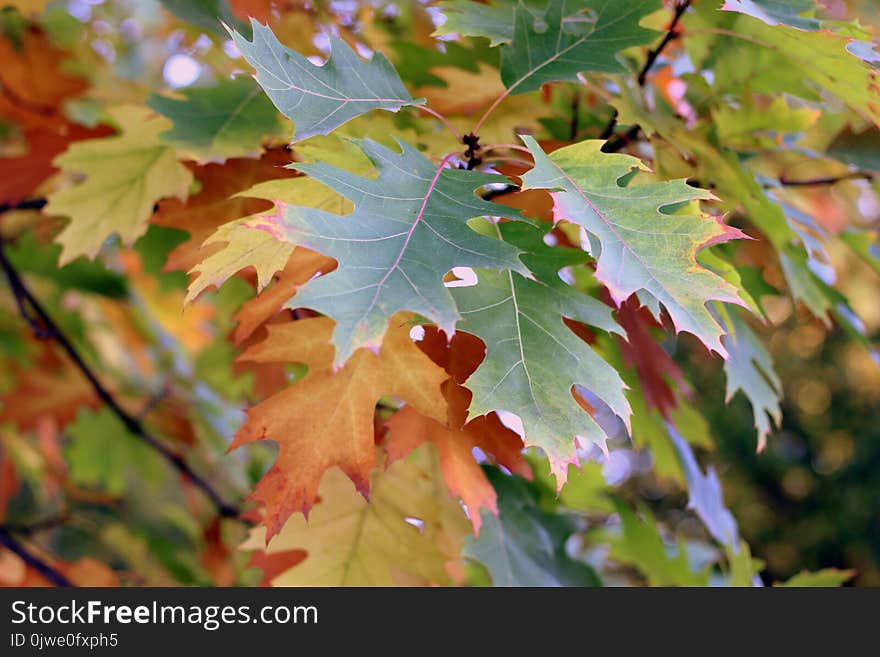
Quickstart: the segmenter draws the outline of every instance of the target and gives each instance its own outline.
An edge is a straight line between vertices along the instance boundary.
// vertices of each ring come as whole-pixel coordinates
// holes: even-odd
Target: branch
[[[659,56],[672,40],[677,37],[677,26],[692,0],[684,0],[676,5],[675,13],[664,37],[657,47],[649,51],[647,58],[637,77],[638,85],[643,87],[648,74]],[[617,124],[618,113],[616,109],[609,122],[600,134],[600,139],[607,139],[611,137]],[[614,144],[612,148],[607,147],[602,150],[612,152],[619,150],[625,145],[626,141],[622,141]],[[639,129],[635,125],[627,134],[628,140],[634,139]]]
[[[827,177],[805,180],[790,180],[784,175],[779,177],[779,183],[783,186],[811,186],[832,185],[842,181],[863,179],[864,180],[875,180],[875,174],[868,172],[857,171],[838,176]]]
[[[119,419],[129,432],[155,450],[171,465],[185,476],[211,500],[220,515],[224,517],[237,517],[239,513],[238,509],[224,500],[211,484],[194,472],[181,456],[166,446],[146,429],[140,420],[126,412],[100,381],[74,346],[26,286],[5,253],[3,239],[0,235],[0,265],[5,273],[19,309],[38,338],[53,338],[66,353],[90,384],[100,399]]]
[[[675,12],[672,20],[663,39],[657,47],[649,52],[647,59],[637,78],[639,86],[643,86],[648,73],[659,56],[666,47],[677,35],[676,29],[680,20],[691,3],[691,0],[684,0],[676,5]]]
[[[40,558],[36,556],[10,535],[9,531],[4,526],[0,526],[0,545],[2,545],[22,559],[28,565],[33,568],[44,577],[55,585],[61,587],[71,587],[75,586],[71,580],[66,576],[55,568]]]

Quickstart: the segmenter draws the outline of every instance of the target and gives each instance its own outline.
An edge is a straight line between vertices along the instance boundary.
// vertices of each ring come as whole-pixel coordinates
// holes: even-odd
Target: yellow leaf
[[[156,201],[167,196],[185,197],[192,180],[192,173],[178,162],[174,149],[159,142],[159,135],[170,127],[170,122],[143,107],[121,106],[108,111],[120,128],[120,134],[109,138],[86,140],[74,144],[52,163],[66,172],[85,175],[85,181],[50,195],[45,211],[49,214],[69,216],[71,221],[57,237],[63,248],[59,263],[64,264],[81,255],[94,257],[109,236],[117,233],[125,244],[130,244],[145,232]]]
[[[391,586],[405,584],[421,585],[450,583],[450,569],[461,551],[469,526],[460,505],[446,491],[434,445],[424,445],[406,459],[395,462],[386,469],[376,468],[371,474],[372,490],[369,502],[357,492],[351,481],[337,468],[328,471],[323,478],[319,492],[322,501],[314,508],[307,521],[301,513],[292,517],[265,550],[268,555],[294,549],[304,549],[309,554],[304,561],[274,578],[274,586]],[[253,531],[245,548],[262,548],[266,531],[261,527]]]

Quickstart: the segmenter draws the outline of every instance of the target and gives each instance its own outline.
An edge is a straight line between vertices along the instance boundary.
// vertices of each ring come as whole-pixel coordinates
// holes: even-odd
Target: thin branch
[[[27,199],[20,202],[12,204],[10,203],[6,203],[0,204],[0,213],[12,210],[20,210],[31,209],[38,210],[43,208],[48,202],[46,198],[35,198],[33,199]]]
[[[31,552],[12,536],[4,526],[0,526],[0,545],[2,545],[15,554],[44,577],[55,585],[61,587],[72,587],[76,585],[66,576],[55,568]]]
[[[677,37],[677,26],[692,0],[684,0],[676,5],[675,12],[664,37],[657,47],[649,51],[647,58],[637,77],[639,86],[644,86],[648,74],[656,61],[665,48]],[[618,112],[615,110],[609,122],[600,134],[599,139],[607,139],[611,137],[617,125]],[[628,133],[629,139],[634,138],[637,133],[631,127]],[[620,142],[612,149],[616,151],[623,147],[626,142]],[[605,147],[605,152],[614,152]]]
[[[805,180],[789,180],[785,175],[779,177],[779,183],[783,186],[795,187],[802,186],[814,186],[831,185],[848,180],[874,180],[876,176],[870,172],[855,171],[844,175],[827,177]]]
[[[677,37],[677,27],[680,20],[691,3],[691,0],[684,0],[676,6],[674,15],[672,20],[663,39],[657,47],[649,52],[647,59],[637,78],[639,86],[643,86],[645,82],[647,75],[658,57],[670,42]]]
[[[103,385],[74,346],[26,286],[15,268],[6,256],[2,236],[0,236],[0,265],[5,273],[18,305],[30,325],[38,319],[41,332],[36,333],[38,337],[52,337],[66,353],[77,368],[89,382],[100,399],[119,419],[129,432],[155,450],[170,464],[185,476],[211,500],[220,515],[224,517],[237,517],[239,513],[238,509],[224,500],[211,484],[194,472],[182,457],[165,445],[145,428],[141,421],[125,411],[111,394]],[[34,311],[32,316],[27,307]]]

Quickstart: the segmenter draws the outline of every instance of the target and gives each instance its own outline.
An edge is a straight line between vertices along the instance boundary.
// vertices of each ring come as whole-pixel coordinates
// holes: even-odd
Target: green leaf
[[[164,483],[165,464],[155,451],[129,434],[119,420],[111,411],[105,409],[98,412],[84,410],[80,412],[75,422],[65,427],[70,439],[63,450],[70,467],[71,477],[77,484],[99,488],[113,495],[123,495],[133,478],[140,484],[161,488]]]
[[[511,41],[514,36],[513,16],[518,2],[514,0],[494,0],[484,3],[471,0],[446,0],[437,4],[446,20],[433,33],[437,36],[459,35],[488,38],[492,46]]]
[[[279,135],[283,126],[272,104],[253,80],[245,76],[231,80],[222,80],[212,87],[193,88],[182,91],[183,99],[154,94],[147,100],[147,105],[174,122],[173,128],[161,135],[162,140],[172,143],[196,155],[201,159],[224,158],[250,155],[260,151],[262,137]]]
[[[857,132],[848,127],[834,138],[827,150],[828,155],[846,164],[868,171],[880,172],[880,130],[875,126],[871,126],[863,130]]]
[[[230,6],[229,0],[160,0],[161,4],[178,19],[207,31],[217,36],[225,36],[221,24],[232,25],[239,29],[246,30],[247,26],[236,18]]]
[[[619,562],[634,566],[644,574],[650,586],[708,586],[709,576],[708,569],[697,573],[692,571],[684,544],[680,541],[674,556],[671,555],[660,534],[653,516],[645,509],[641,510],[641,520],[631,508],[619,500],[615,500],[615,507],[621,522],[621,534],[611,539],[610,557]]]
[[[78,260],[60,268],[57,265],[61,247],[56,244],[40,245],[34,232],[30,231],[17,238],[15,242],[6,247],[6,254],[18,271],[32,273],[53,281],[62,290],[80,290],[94,293],[113,298],[124,298],[128,292],[128,281],[123,275],[111,270],[101,261]]]
[[[269,27],[260,24],[252,18],[253,41],[249,41],[235,30],[229,30],[233,40],[244,57],[256,70],[256,79],[282,114],[294,121],[294,141],[321,134],[325,135],[350,120],[375,108],[396,112],[402,107],[422,103],[410,96],[388,59],[381,53],[374,54],[371,60],[363,61],[343,40],[333,36],[329,37],[331,54],[324,65],[317,66],[304,56],[282,45]]]
[[[527,224],[505,224],[497,227],[505,240],[526,251],[522,259],[536,275],[533,280],[512,272],[478,271],[478,285],[453,289],[453,295],[462,317],[459,328],[480,338],[486,345],[486,357],[464,385],[473,392],[469,413],[471,418],[497,409],[517,414],[523,423],[526,444],[540,447],[547,455],[560,489],[566,478],[568,464],[577,463],[576,436],[605,448],[606,434],[597,421],[582,409],[572,394],[573,385],[582,384],[612,409],[624,422],[628,422],[631,410],[624,394],[625,385],[616,371],[563,323],[563,315],[610,332],[620,332],[607,306],[563,283],[556,273],[563,267],[583,262],[585,255],[581,250],[554,248],[543,244],[541,230]]]
[[[854,577],[857,571],[852,570],[842,570],[834,568],[828,568],[813,572],[802,571],[787,580],[773,585],[777,587],[793,587],[798,588],[811,587],[838,587],[845,583]]]
[[[727,379],[726,399],[728,403],[737,391],[742,391],[751,403],[758,435],[758,446],[761,450],[766,444],[766,439],[772,428],[769,420],[772,419],[776,427],[781,425],[782,413],[779,401],[782,391],[782,384],[774,370],[771,356],[751,329],[736,313],[728,313],[728,334],[721,338],[731,357],[723,363]]]
[[[702,35],[686,41],[692,61],[697,70],[713,68],[715,72],[714,85],[729,94],[741,95],[745,89],[774,96],[787,92],[808,100],[823,101],[823,90],[836,96],[865,119],[875,124],[880,123],[880,87],[876,83],[876,69],[861,57],[872,57],[870,47],[859,47],[850,29],[806,31],[785,25],[771,26],[748,15],[714,11],[709,3],[699,3],[685,21],[686,28]]]
[[[571,520],[562,515],[543,511],[539,508],[540,493],[537,486],[518,476],[508,475],[493,467],[484,467],[484,472],[498,494],[498,516],[483,509],[483,524],[478,538],[468,537],[464,553],[466,557],[485,565],[495,586],[535,586],[544,587],[567,586],[596,586],[600,583],[595,573],[587,565],[573,560],[567,555],[565,545],[575,528]]]
[[[52,194],[45,209],[46,214],[70,216],[70,222],[56,238],[63,248],[59,263],[64,264],[81,255],[94,257],[110,234],[118,234],[124,243],[129,244],[146,232],[148,220],[158,199],[171,196],[185,198],[192,180],[191,172],[178,162],[175,150],[160,142],[159,135],[171,125],[164,117],[154,117],[148,108],[125,106],[108,111],[119,125],[121,134],[108,138],[85,140],[72,144],[66,152],[56,158],[53,163],[66,171],[86,175],[85,181]]]
[[[543,84],[554,81],[576,81],[578,73],[591,71],[622,72],[626,70],[616,58],[618,52],[629,47],[650,42],[658,33],[639,27],[639,21],[662,6],[658,0],[555,0],[548,3],[546,13],[541,17],[537,17],[521,3],[516,6],[514,35],[511,44],[502,48],[501,61],[501,74],[503,82],[512,95],[538,90]]]
[[[312,208],[289,206],[278,220],[266,220],[261,227],[279,237],[337,259],[339,268],[304,285],[288,306],[310,308],[326,314],[337,321],[334,337],[337,365],[344,363],[357,347],[379,345],[392,315],[401,310],[417,312],[437,324],[450,335],[460,317],[449,291],[441,278],[455,266],[511,269],[529,275],[518,257],[518,248],[475,232],[466,223],[472,218],[491,214],[521,219],[516,210],[476,198],[474,190],[484,185],[507,181],[501,176],[437,166],[410,145],[400,141],[401,153],[367,139],[357,143],[377,168],[378,178],[365,178],[326,163],[299,164],[295,167],[352,201],[355,209],[351,215],[343,216]]]
[[[748,14],[772,26],[782,23],[794,27],[805,30],[818,30],[822,22],[812,17],[817,8],[816,0],[726,0],[721,10]]]
[[[554,189],[555,218],[571,220],[583,227],[597,242],[590,241],[597,260],[596,276],[607,288],[618,306],[634,293],[645,291],[665,306],[677,331],[686,331],[695,335],[709,348],[726,357],[727,352],[720,340],[723,330],[705,305],[710,301],[722,301],[744,305],[733,285],[697,264],[696,253],[705,246],[741,237],[741,233],[718,220],[695,214],[666,214],[661,210],[673,205],[715,198],[707,191],[688,186],[684,180],[644,183],[623,187],[621,181],[635,171],[648,169],[640,160],[626,155],[602,153],[602,141],[586,141],[557,150],[548,157],[532,137],[523,136],[535,160],[535,167],[522,177],[525,188]]]

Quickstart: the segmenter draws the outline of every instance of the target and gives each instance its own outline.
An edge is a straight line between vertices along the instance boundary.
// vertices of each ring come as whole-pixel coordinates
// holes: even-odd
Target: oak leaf
[[[233,448],[259,440],[270,439],[280,444],[276,463],[255,489],[251,498],[265,505],[268,536],[273,537],[291,514],[297,511],[308,512],[315,502],[321,478],[328,469],[337,466],[353,480],[358,489],[365,495],[369,487],[369,474],[375,464],[373,418],[376,404],[384,395],[398,396],[426,415],[440,422],[446,422],[446,401],[439,388],[448,375],[419,350],[409,337],[409,327],[403,318],[395,321],[378,353],[363,349],[355,353],[341,370],[333,372],[332,320],[328,318],[310,318],[287,323],[268,326],[268,338],[245,351],[240,360],[259,363],[277,362],[305,364],[310,369],[303,378],[249,410],[247,420],[235,437]]]

